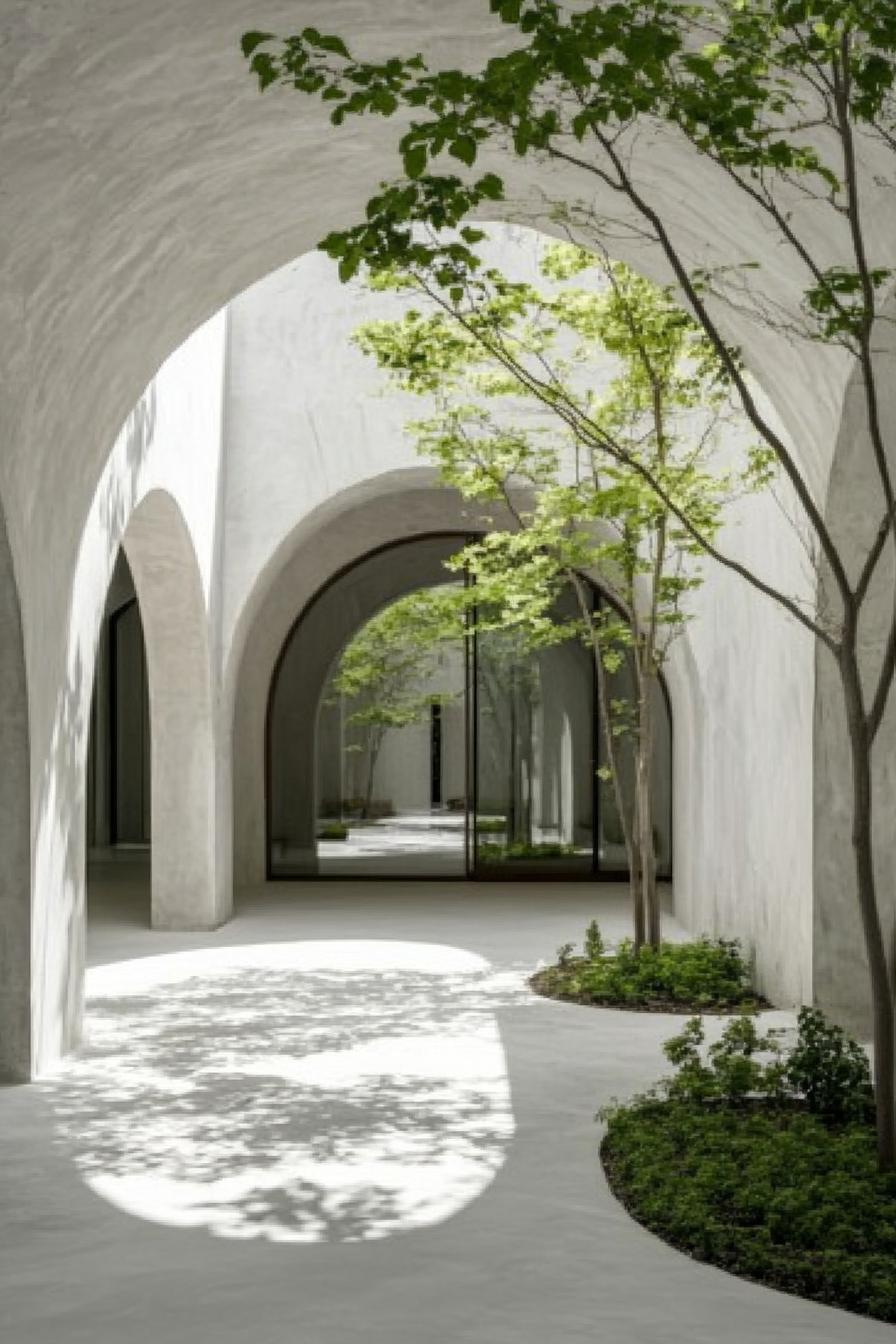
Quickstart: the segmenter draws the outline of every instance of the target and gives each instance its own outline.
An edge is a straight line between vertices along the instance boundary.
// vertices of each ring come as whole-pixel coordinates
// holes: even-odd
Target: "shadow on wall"
[[[82,1175],[93,1191],[135,1216],[171,1226],[205,1228],[215,1236],[297,1242],[373,1240],[442,1221],[476,1198],[502,1167],[514,1127],[506,1065],[495,1012],[511,1004],[534,1002],[521,976],[495,973],[480,957],[451,947],[379,941],[325,941],[204,950],[115,964],[88,973],[90,1040],[86,1051],[51,1088],[59,1124]]]
[[[97,641],[107,589],[121,537],[137,499],[140,473],[155,436],[157,413],[156,388],[151,384],[127,421],[95,497],[72,583],[69,645],[46,750],[36,790],[37,804],[34,825],[33,947],[41,949],[32,970],[32,1071],[38,1072],[78,1043],[83,998],[85,831],[85,778],[92,685]]]

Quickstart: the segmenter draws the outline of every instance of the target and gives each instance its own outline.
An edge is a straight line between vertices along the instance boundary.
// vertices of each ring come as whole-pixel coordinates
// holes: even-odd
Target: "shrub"
[[[598,923],[596,919],[592,919],[586,929],[584,944],[585,957],[590,962],[596,962],[604,955],[605,951],[604,941]]]
[[[827,1022],[820,1010],[804,1007],[799,1012],[796,1042],[788,1053],[783,1050],[781,1031],[772,1029],[761,1035],[752,1017],[736,1017],[727,1025],[719,1041],[709,1048],[705,1062],[701,1053],[705,1032],[700,1018],[691,1019],[680,1034],[665,1042],[664,1053],[677,1072],[660,1085],[667,1097],[699,1102],[713,1099],[731,1104],[740,1102],[749,1096],[760,1096],[774,1103],[801,1104],[809,1111],[835,1124],[867,1118],[874,1099],[869,1066],[865,1051],[839,1027]]]
[[[896,1181],[877,1172],[874,1129],[865,1123],[831,1128],[817,1114],[785,1108],[717,1107],[672,1100],[618,1111],[611,1120],[601,1151],[610,1186],[635,1217],[648,1228],[696,1258],[792,1293],[896,1322]]]
[[[536,843],[514,842],[508,845],[486,843],[478,846],[478,857],[485,862],[500,862],[506,860],[516,861],[523,860],[540,860],[564,857],[576,854],[575,847],[557,842],[540,842]]]
[[[792,1088],[804,1097],[810,1111],[840,1122],[864,1117],[873,1101],[873,1094],[869,1064],[864,1050],[839,1027],[826,1021],[823,1014],[817,1009],[802,1007],[798,1020],[798,1041],[787,1062],[787,1079]]]
[[[796,1043],[786,1052],[780,1031],[761,1032],[753,1017],[735,1017],[717,1042],[704,1052],[704,1027],[696,1017],[663,1047],[676,1073],[626,1106],[613,1105],[600,1114],[609,1122],[601,1153],[612,1188],[637,1218],[649,1228],[696,1257],[791,1292],[896,1322],[896,1176],[878,1172],[868,1065],[862,1048],[814,1008],[800,1011]]]
[[[700,1051],[706,1036],[701,1018],[691,1018],[679,1035],[670,1038],[663,1046],[664,1054],[677,1071],[672,1078],[664,1080],[660,1086],[667,1096],[683,1101],[704,1102],[711,1099],[728,1103],[740,1103],[750,1096],[762,1095],[775,1100],[781,1100],[787,1091],[779,1032],[772,1029],[765,1033],[760,1032],[753,1017],[737,1016],[727,1024],[719,1041],[710,1047],[705,1062]]]
[[[349,826],[342,822],[329,822],[318,829],[318,839],[323,840],[339,841],[347,839],[349,832]]]
[[[759,1003],[751,988],[750,968],[735,941],[701,939],[687,943],[663,943],[659,948],[645,947],[636,953],[631,940],[622,940],[611,955],[605,951],[599,929],[593,921],[585,934],[585,956],[538,972],[530,982],[537,992],[553,997],[591,1004],[663,1010],[737,1008]]]
[[[506,818],[501,816],[493,816],[491,817],[477,817],[476,824],[477,834],[503,834],[506,829]]]

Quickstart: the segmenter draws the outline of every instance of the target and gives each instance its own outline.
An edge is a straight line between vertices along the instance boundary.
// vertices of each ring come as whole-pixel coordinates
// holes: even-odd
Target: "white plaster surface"
[[[21,997],[21,931],[31,920],[30,1004],[31,1033],[16,1026],[19,1069],[42,1069],[77,1039],[81,985],[84,740],[96,634],[114,551],[133,507],[152,489],[168,491],[185,517],[206,608],[215,779],[201,787],[214,799],[216,891],[228,891],[232,732],[238,741],[245,712],[257,741],[267,636],[256,618],[269,600],[280,610],[300,542],[312,549],[323,580],[331,554],[351,548],[326,534],[345,504],[388,494],[400,470],[402,486],[428,484],[391,436],[399,415],[353,401],[357,363],[329,340],[347,327],[351,299],[324,276],[320,257],[287,269],[268,283],[275,328],[266,338],[271,372],[249,424],[246,373],[235,359],[222,430],[225,320],[213,314],[260,278],[307,252],[328,229],[355,218],[378,181],[394,172],[394,126],[368,117],[333,135],[319,106],[283,90],[259,97],[237,49],[247,25],[287,31],[299,21],[294,3],[266,0],[250,12],[237,0],[163,0],[149,6],[133,0],[1,0],[0,5],[0,153],[5,170],[0,222],[4,264],[0,281],[0,487],[21,611],[22,657],[14,656],[3,711],[17,750],[29,742],[31,865],[26,873],[17,819],[2,925],[19,931],[4,947],[0,979]],[[789,636],[767,637],[775,624],[723,589],[714,608],[715,653],[703,669],[682,654],[677,744],[691,801],[675,817],[682,897],[696,922],[756,937],[760,972],[769,991],[795,1000],[810,982],[808,783],[799,784],[809,753],[802,657],[791,659]],[[783,248],[769,253],[760,223],[678,146],[642,138],[636,168],[664,208],[689,259],[702,265],[736,253],[763,260],[763,277],[779,304],[793,306],[801,284]],[[849,369],[840,357],[824,357],[727,311],[722,319],[787,428],[823,499]],[[477,64],[509,39],[479,0],[459,0],[448,8],[417,0],[374,6],[367,0],[304,0],[300,22],[342,27],[365,54],[421,47],[441,61]],[[506,214],[537,222],[543,189],[578,190],[533,165],[505,163],[512,198]],[[868,173],[871,242],[881,265],[893,258],[892,210]],[[245,711],[233,699],[250,630],[258,653],[255,687]],[[790,558],[758,532],[750,541],[789,575]],[[825,259],[843,258],[846,237],[818,236]],[[260,323],[256,290],[239,311],[251,327]],[[395,503],[393,530],[411,532],[418,523]],[[303,294],[297,311],[283,302],[294,280]],[[759,640],[767,646],[752,681],[746,680]],[[747,824],[745,807],[764,791],[760,814]],[[222,435],[228,449],[227,480],[218,471]],[[388,529],[382,516],[357,544]],[[722,704],[744,713],[738,729]],[[774,724],[774,750],[759,736]],[[688,835],[703,848],[688,861]],[[30,881],[32,912],[20,911]],[[330,390],[349,372],[349,389]]]

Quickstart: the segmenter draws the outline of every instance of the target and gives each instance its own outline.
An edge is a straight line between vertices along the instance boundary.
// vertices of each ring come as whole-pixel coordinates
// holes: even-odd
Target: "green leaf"
[[[241,49],[244,56],[248,58],[262,43],[273,40],[276,35],[266,32],[253,30],[244,33],[240,40]]]
[[[414,145],[403,152],[403,164],[406,175],[413,179],[419,178],[425,169],[427,161],[427,151],[424,145]]]
[[[468,166],[472,166],[476,158],[477,152],[476,141],[470,136],[461,136],[452,141],[449,146],[449,153],[454,157]]]
[[[350,59],[350,54],[343,40],[336,35],[328,34],[321,34],[317,29],[309,27],[303,31],[302,36],[307,43],[317,49],[339,55],[346,59]]]

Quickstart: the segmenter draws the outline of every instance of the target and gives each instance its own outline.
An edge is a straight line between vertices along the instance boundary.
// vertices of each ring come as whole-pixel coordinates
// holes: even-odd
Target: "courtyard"
[[[599,1131],[592,1117],[602,1103],[650,1084],[663,1066],[660,1046],[676,1019],[551,1003],[530,994],[524,977],[596,911],[611,937],[625,933],[628,916],[624,889],[465,884],[305,884],[299,900],[288,883],[246,893],[232,921],[213,935],[155,934],[145,926],[146,864],[133,858],[108,864],[92,883],[86,1047],[77,1060],[36,1088],[0,1091],[5,1200],[0,1279],[6,1336],[33,1344],[191,1339],[277,1344],[289,1336],[324,1344],[359,1338],[417,1344],[465,1339],[492,1344],[540,1338],[637,1344],[644,1340],[803,1344],[885,1341],[892,1328],[764,1289],[687,1259],[636,1225],[607,1189],[597,1158]],[[393,1180],[415,1158],[427,1165],[427,1182]],[[131,1176],[130,1195],[112,1177]],[[171,971],[180,958],[190,974]]]

